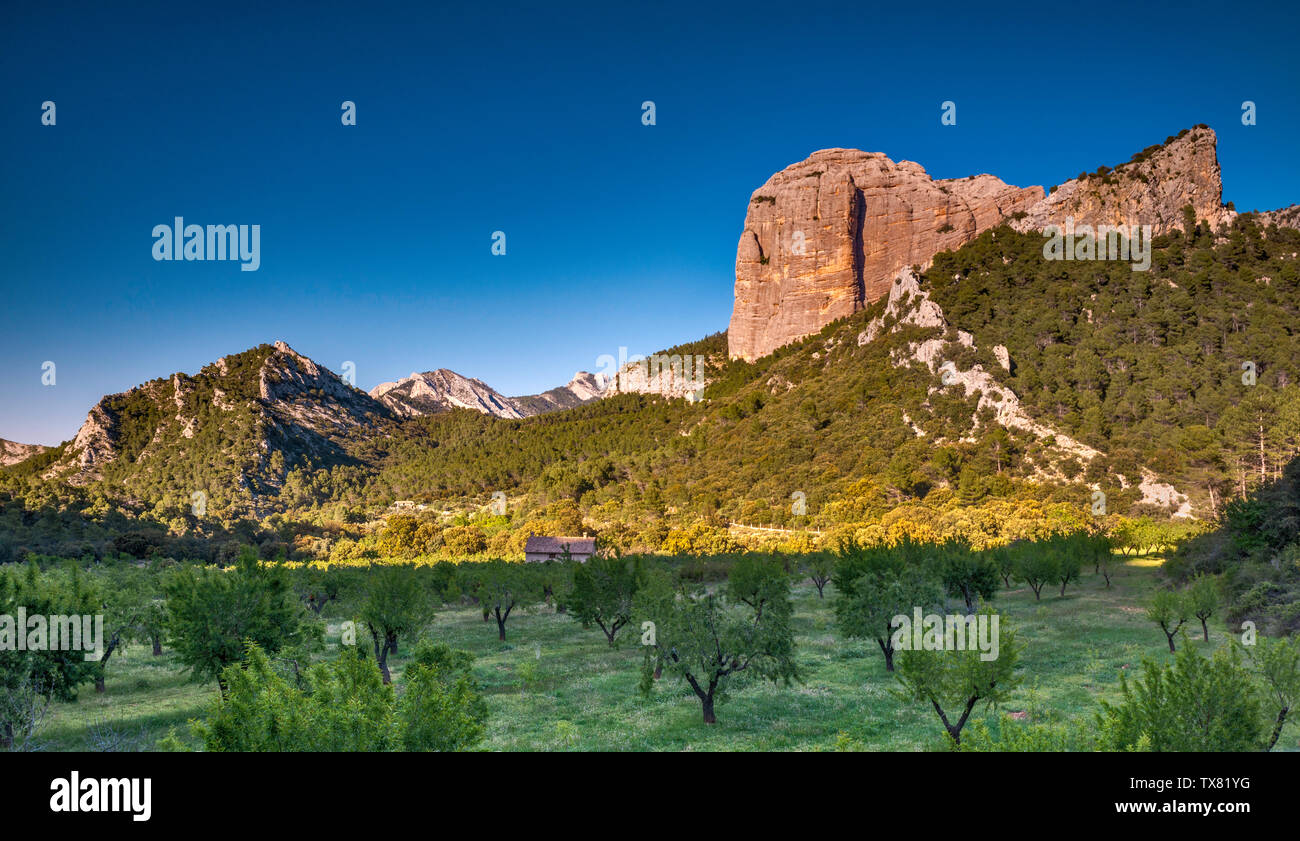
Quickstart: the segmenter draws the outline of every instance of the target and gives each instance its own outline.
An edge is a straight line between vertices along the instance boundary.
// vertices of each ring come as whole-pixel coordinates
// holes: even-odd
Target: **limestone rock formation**
[[[912,343],[891,353],[891,363],[897,367],[921,363],[931,372],[940,376],[941,385],[930,390],[960,386],[964,395],[977,398],[976,414],[971,421],[979,423],[979,412],[988,410],[998,425],[1039,439],[1058,457],[1074,457],[1085,464],[1102,455],[1100,451],[1061,432],[1029,415],[1014,392],[979,363],[963,371],[945,357],[948,343],[943,336],[950,326],[940,306],[933,301],[911,269],[904,269],[895,279],[888,294],[885,312],[870,322],[858,337],[858,344],[862,345],[909,325],[941,331],[939,336]],[[1189,517],[1192,513],[1189,498],[1143,467],[1141,486],[1142,502],[1168,508],[1174,517]],[[1009,370],[1011,363],[1006,348],[998,345],[993,350],[1001,368]],[[957,343],[968,348],[976,347],[970,333],[956,330]],[[1044,471],[1043,478],[1062,480],[1064,476],[1053,470],[1056,476]],[[925,433],[914,427],[918,437]]]
[[[413,374],[396,382],[384,383],[371,390],[370,395],[387,406],[400,416],[413,417],[444,411],[453,408],[467,408],[504,418],[521,418],[526,415],[508,398],[500,394],[480,380],[466,377],[447,369]]]
[[[985,230],[1007,222],[1020,231],[1039,230],[1072,217],[1076,224],[1150,224],[1155,235],[1183,226],[1184,208],[1191,204],[1198,219],[1214,226],[1230,222],[1236,214],[1224,205],[1215,131],[1202,124],[1141,151],[1126,163],[1066,182],[1045,196],[1040,187],[1017,188],[989,175],[933,181],[917,163],[892,161],[883,154],[843,149],[822,150],[774,175],[752,195],[737,250],[734,307],[728,334],[730,357],[753,360],[808,335],[886,295],[899,271],[913,265],[927,266],[934,254],[961,246]],[[1300,211],[1289,208],[1260,214],[1265,222],[1300,226]]]
[[[1271,211],[1266,211],[1259,214],[1261,225],[1275,224],[1282,227],[1287,227],[1300,229],[1300,205],[1291,205],[1291,206]]]
[[[7,466],[18,463],[47,450],[46,446],[26,444],[0,439],[0,467]]]
[[[988,174],[953,180],[933,181],[921,166],[910,161],[894,162],[883,154],[844,149],[826,149],[778,173],[752,194],[737,253],[734,309],[728,332],[729,356],[753,360],[856,311],[889,292],[891,281],[903,267],[927,262],[936,252],[956,248],[1015,213],[1024,211],[1043,197],[1041,188],[1018,189]]]
[[[1151,225],[1153,234],[1158,235],[1183,226],[1184,207],[1191,204],[1199,221],[1207,221],[1214,227],[1231,221],[1235,214],[1223,205],[1221,173],[1217,158],[1217,136],[1208,126],[1197,126],[1169,140],[1163,145],[1149,147],[1131,160],[1112,169],[1104,168],[1082,179],[1073,179],[1062,184],[1029,210],[1026,216],[1011,223],[1019,231],[1040,230],[1051,224],[1063,224],[1067,217],[1073,218],[1075,224]]]

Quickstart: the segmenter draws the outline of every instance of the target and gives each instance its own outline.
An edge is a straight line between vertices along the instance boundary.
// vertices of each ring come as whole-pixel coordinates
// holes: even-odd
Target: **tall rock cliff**
[[[987,174],[952,180],[932,180],[918,163],[893,161],[883,154],[841,149],[822,150],[772,176],[751,198],[737,251],[734,307],[728,334],[730,357],[752,360],[806,336],[886,295],[900,270],[913,265],[926,265],[937,252],[958,248],[987,229],[1009,221],[1022,232],[1062,223],[1070,216],[1079,224],[1150,224],[1156,235],[1182,225],[1184,207],[1191,204],[1199,219],[1215,225],[1232,220],[1234,214],[1224,206],[1214,131],[1199,125],[1135,155],[1129,162],[1069,181],[1045,195],[1040,187],[1017,188]],[[1279,224],[1292,218],[1277,211]]]
[[[889,292],[893,278],[905,267],[927,261],[936,252],[956,248],[1013,213],[1024,211],[1044,196],[1041,188],[1017,189],[989,175],[935,182],[916,162],[894,162],[883,154],[828,148],[776,174],[752,194],[737,253],[734,309],[728,330],[729,356],[753,360],[854,312]]]

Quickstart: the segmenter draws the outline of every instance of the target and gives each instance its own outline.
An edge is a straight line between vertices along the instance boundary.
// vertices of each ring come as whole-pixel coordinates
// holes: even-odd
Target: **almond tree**
[[[941,587],[912,556],[917,545],[905,542],[893,547],[864,547],[853,542],[841,549],[833,578],[838,594],[833,605],[837,623],[843,634],[851,638],[874,639],[882,650],[887,671],[894,671],[893,618],[900,615],[911,616],[915,607],[927,608],[939,602],[942,596]]]
[[[779,609],[784,605],[789,605],[790,587],[790,575],[778,557],[755,554],[744,554],[736,561],[728,575],[727,592],[732,601],[746,604],[755,611],[757,617],[761,618],[765,608]]]
[[[283,568],[273,564],[262,565],[250,550],[241,555],[235,568],[226,570],[186,567],[174,571],[164,584],[167,601],[169,639],[180,661],[196,680],[216,680],[223,694],[226,690],[223,673],[227,667],[243,660],[248,642],[252,641],[270,654],[303,641],[306,637],[303,609],[293,594]]]
[[[1181,593],[1162,589],[1155,592],[1149,601],[1146,611],[1147,618],[1159,625],[1166,636],[1171,653],[1176,651],[1174,639],[1179,630],[1188,620],[1190,614],[1188,599]]]
[[[1219,607],[1219,588],[1217,580],[1212,576],[1201,574],[1194,579],[1188,591],[1189,608],[1193,615],[1200,621],[1203,631],[1203,640],[1208,642],[1208,620]]]
[[[486,622],[488,616],[495,617],[500,641],[506,641],[506,624],[513,610],[526,608],[542,600],[542,589],[537,574],[524,563],[493,560],[461,567],[470,577],[470,591],[483,608]]]
[[[982,659],[986,654],[976,647],[969,647],[965,650],[906,650],[899,653],[896,676],[903,688],[902,697],[929,703],[936,712],[948,735],[956,746],[961,744],[961,731],[978,705],[996,705],[1007,699],[1011,691],[1019,682],[1015,672],[1020,649],[1014,632],[1000,617],[998,656],[991,660]],[[980,612],[980,616],[993,616],[994,612],[987,608]]]
[[[383,565],[370,567],[366,585],[366,595],[360,610],[360,617],[371,633],[375,657],[385,685],[391,683],[391,675],[387,661],[390,654],[396,654],[400,637],[417,637],[434,619],[434,598],[422,585],[415,567],[400,565]]]
[[[835,556],[828,552],[814,552],[804,556],[800,563],[800,570],[811,579],[817,589],[819,598],[824,599],[824,587],[832,578],[834,572]]]
[[[761,614],[750,605],[736,602],[724,594],[705,590],[681,591],[673,588],[662,574],[649,576],[638,594],[636,616],[652,623],[643,670],[642,690],[648,692],[652,682],[650,675],[655,657],[666,670],[684,679],[700,701],[705,724],[716,724],[715,705],[726,701],[730,676],[743,672],[788,685],[799,677],[794,659],[794,638],[790,623],[791,610],[788,600],[768,600]]]
[[[596,556],[573,568],[573,586],[565,601],[571,615],[587,629],[594,623],[604,633],[610,646],[615,645],[618,632],[631,621],[634,597],[637,591],[640,574],[640,558],[629,558]]]
[[[1035,544],[1028,544],[1020,550],[1015,566],[1015,577],[1029,586],[1034,593],[1036,600],[1040,600],[1042,588],[1057,575],[1057,560]]]
[[[74,701],[79,685],[92,679],[97,669],[97,664],[85,661],[84,651],[62,650],[18,650],[16,645],[0,646],[0,748],[11,748],[29,740],[46,714],[51,700]],[[0,616],[12,618],[21,607],[28,616],[63,616],[92,615],[97,612],[98,602],[92,590],[84,585],[75,567],[66,576],[60,573],[41,572],[33,562],[22,572],[0,567]],[[26,629],[11,628],[5,633],[26,633]]]
[[[990,558],[971,551],[969,544],[958,540],[949,540],[937,547],[939,563],[938,567],[944,587],[949,595],[962,597],[968,613],[973,613],[980,599],[992,599],[998,590],[998,570]]]

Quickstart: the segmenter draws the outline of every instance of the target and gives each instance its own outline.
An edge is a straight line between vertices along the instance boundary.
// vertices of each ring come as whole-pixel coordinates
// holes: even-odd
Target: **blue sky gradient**
[[[1141,9],[1008,4],[997,12],[978,4],[660,4],[294,4],[288,9],[230,2],[191,12],[171,4],[83,5],[8,3],[0,14],[0,240],[4,256],[0,364],[0,438],[51,445],[72,436],[98,397],[279,338],[337,372],[350,359],[363,389],[424,369],[451,368],[514,396],[554,388],[604,354],[646,353],[726,328],[731,308],[735,249],[750,194],[772,173],[822,147],[856,147],[918,162],[939,179],[988,171],[1015,185],[1054,185],[1205,121],[1217,130],[1226,195],[1242,211],[1300,203],[1295,9],[1287,4],[1145,4]],[[151,229],[179,215],[196,224],[260,224],[261,269],[242,273],[234,262],[154,262]],[[357,102],[358,125],[340,125],[341,101]],[[957,126],[940,125],[942,101],[957,102]],[[1242,100],[1257,102],[1258,125],[1241,125]],[[39,123],[44,100],[57,102],[57,126]],[[40,384],[44,360],[57,362],[57,386]],[[642,101],[656,102],[657,126],[641,125]],[[508,235],[505,257],[489,251],[496,229]]]

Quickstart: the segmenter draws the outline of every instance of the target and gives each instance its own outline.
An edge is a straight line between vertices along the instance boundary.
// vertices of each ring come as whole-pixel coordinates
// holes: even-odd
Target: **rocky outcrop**
[[[734,306],[728,334],[730,357],[752,360],[806,336],[886,295],[899,271],[913,265],[927,266],[934,254],[959,247],[983,231],[1006,222],[1021,231],[1037,230],[1072,218],[1075,224],[1150,225],[1155,236],[1182,226],[1185,206],[1192,205],[1198,219],[1216,226],[1231,221],[1236,214],[1224,206],[1214,131],[1199,125],[1140,152],[1127,163],[1063,183],[1046,196],[1040,187],[1017,188],[989,175],[933,181],[917,163],[892,161],[883,154],[841,149],[822,150],[776,174],[752,194],[737,250]],[[1299,214],[1293,208],[1261,214],[1267,220],[1295,226]]]
[[[47,451],[47,447],[40,445],[23,444],[3,439],[0,439],[0,467],[7,466],[21,462],[32,456]]]
[[[908,326],[934,330],[937,335],[891,351],[891,363],[899,367],[919,363],[940,377],[940,385],[930,389],[930,393],[960,385],[965,398],[977,397],[972,423],[978,425],[980,413],[987,410],[996,424],[1040,440],[1056,459],[1072,457],[1086,464],[1103,455],[1100,451],[1061,432],[1029,415],[1014,392],[979,363],[963,370],[947,359],[950,327],[941,307],[931,299],[911,269],[904,269],[895,279],[890,289],[884,313],[869,322],[857,339],[860,346]],[[1143,503],[1167,508],[1176,517],[1191,517],[1189,498],[1143,467],[1140,489]],[[1010,371],[1010,360],[1006,347],[997,344],[992,350],[1000,368]],[[955,343],[965,348],[976,348],[972,334],[957,329]],[[1064,479],[1053,463],[1052,468],[1038,470],[1046,478]],[[926,432],[913,425],[914,433],[923,438]],[[1127,482],[1119,476],[1120,484],[1127,487]]]
[[[1223,205],[1221,173],[1217,158],[1217,136],[1208,126],[1197,126],[1167,140],[1165,144],[1149,147],[1114,169],[1104,167],[1089,175],[1063,183],[1030,209],[1025,217],[1013,221],[1011,226],[1021,231],[1040,230],[1051,224],[1062,225],[1068,217],[1076,224],[1100,225],[1151,225],[1153,234],[1158,235],[1183,226],[1185,206],[1192,205],[1198,221],[1207,221],[1214,227],[1231,221],[1236,214]]]
[[[1300,229],[1300,205],[1293,205],[1285,208],[1259,213],[1260,222],[1264,225],[1275,224],[1279,226]]]
[[[278,340],[258,370],[258,408],[265,435],[263,451],[282,451],[287,464],[294,464],[305,458],[317,463],[327,464],[345,461],[344,443],[356,434],[364,434],[378,422],[392,417],[390,410],[364,392],[350,385],[336,374]]]
[[[753,360],[858,310],[889,292],[891,282],[902,268],[926,262],[938,251],[956,248],[1013,214],[1024,211],[1044,196],[1041,188],[1018,189],[988,174],[955,180],[934,181],[918,163],[893,161],[883,154],[844,149],[826,149],[774,175],[752,195],[737,252],[734,308],[728,331],[729,356]]]
[[[117,457],[118,417],[111,407],[115,399],[125,395],[109,395],[91,409],[66,454],[76,472],[90,479],[92,473]]]
[[[693,402],[701,397],[704,389],[710,381],[708,372],[721,366],[722,360],[694,354],[659,353],[626,364],[620,369],[611,385],[610,393],[656,394],[667,397],[684,399]]]
[[[961,386],[966,397],[978,396],[977,412],[989,409],[998,425],[1026,433],[1036,438],[1053,440],[1055,449],[1088,461],[1100,455],[1099,451],[1036,421],[1024,411],[1018,397],[979,364],[963,371],[944,358],[948,342],[941,335],[908,345],[906,352],[894,352],[892,362],[899,366],[921,361],[932,372],[941,374],[942,387]],[[864,345],[887,332],[892,333],[907,325],[947,332],[949,324],[942,310],[919,285],[919,278],[908,268],[899,273],[892,284],[884,313],[871,321],[858,337],[858,345]],[[958,344],[974,349],[973,336],[959,329],[956,334]],[[999,361],[1006,356],[1006,349],[1002,348]]]

